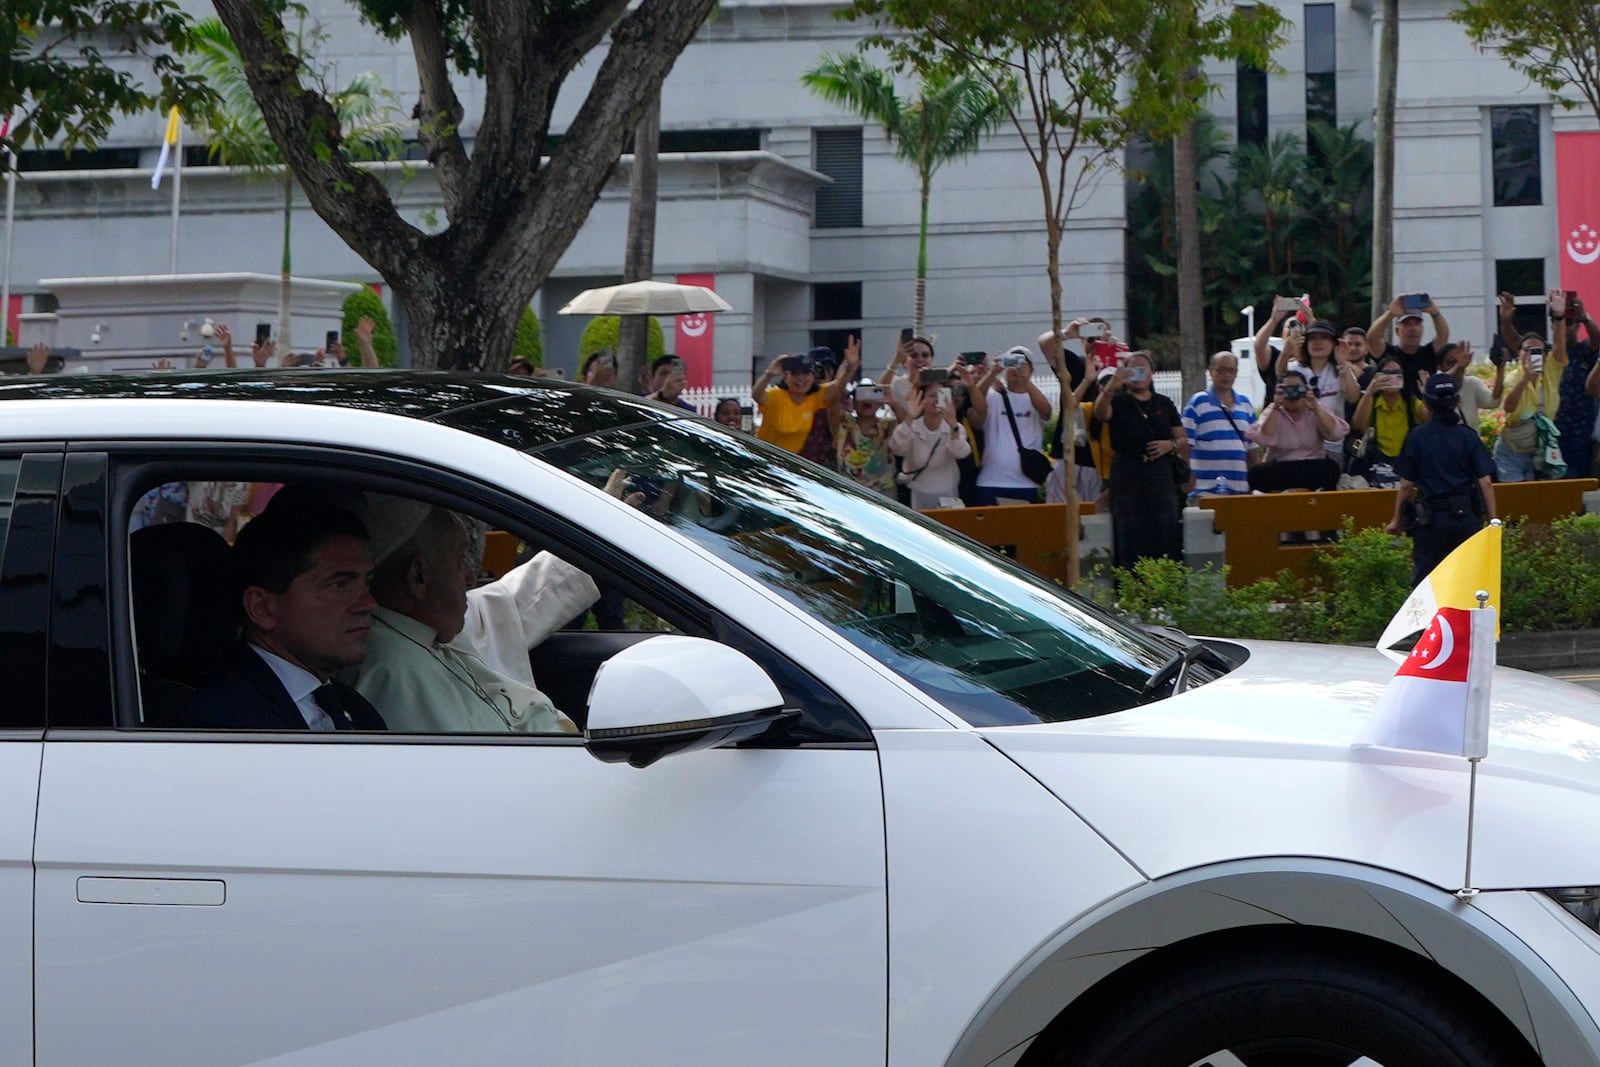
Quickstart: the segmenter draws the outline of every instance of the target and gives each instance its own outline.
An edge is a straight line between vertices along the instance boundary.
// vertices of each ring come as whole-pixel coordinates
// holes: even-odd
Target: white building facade
[[[835,18],[835,1],[722,0],[718,13],[681,57],[662,90],[663,147],[655,267],[658,278],[707,273],[736,310],[715,322],[715,384],[743,385],[774,355],[859,331],[870,368],[888,361],[900,328],[910,323],[916,255],[918,202],[915,172],[895,159],[880,130],[824,102],[800,85],[800,77],[823,53],[853,50],[862,30]],[[1486,344],[1492,294],[1505,287],[1529,300],[1558,283],[1553,132],[1593,125],[1586,112],[1553,113],[1548,98],[1495,56],[1476,53],[1441,0],[1403,0],[1396,197],[1396,284],[1431,293],[1450,318],[1455,335]],[[278,271],[282,222],[280,187],[214,167],[184,168],[178,262],[168,259],[170,188],[149,188],[165,120],[153,113],[121,121],[100,151],[63,160],[26,154],[18,190],[12,287],[24,312],[52,310],[54,297],[40,280],[64,277]],[[974,157],[945,166],[934,179],[930,224],[927,324],[941,354],[1030,343],[1050,322],[1042,200],[1034,171],[1015,133],[1002,129]],[[1365,0],[1286,5],[1294,29],[1277,55],[1283,74],[1217,69],[1214,109],[1223,128],[1245,137],[1303,129],[1309,115],[1371,124],[1376,30]],[[555,311],[581,289],[620,281],[630,159],[625,157],[583,228],[533,302],[543,326],[546,364],[573,372],[582,320]],[[1061,247],[1066,314],[1103,314],[1119,327],[1125,320],[1123,176],[1100,174],[1072,220]],[[375,71],[408,110],[416,85],[409,48],[381,40],[338,0],[313,0],[310,11],[326,33],[319,58],[335,72]],[[382,283],[300,200],[292,216],[295,276]],[[442,223],[442,207],[425,164],[385,168],[397,203],[418,226]],[[580,67],[561,96],[553,130],[559,133],[587,90],[588,72]],[[479,102],[476,85],[462,90],[469,142]],[[60,346],[90,347],[62,321],[51,340]],[[175,353],[180,322],[213,312],[169,308]],[[308,350],[321,342],[297,329],[291,346]],[[1239,294],[1239,303],[1264,303],[1272,294]],[[249,337],[251,324],[232,323],[236,337]]]

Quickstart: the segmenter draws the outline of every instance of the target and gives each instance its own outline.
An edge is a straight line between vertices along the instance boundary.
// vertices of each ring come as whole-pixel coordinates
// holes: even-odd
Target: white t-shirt
[[[1464,424],[1475,431],[1479,430],[1479,414],[1481,409],[1495,406],[1491,387],[1481,379],[1469,373],[1463,376],[1460,389],[1458,409]]]
[[[1006,409],[999,390],[991,388],[988,394],[981,467],[976,481],[977,485],[985,487],[1031,489],[1038,485],[1022,473],[1017,445],[1008,422]],[[1033,402],[1028,392],[1010,392],[1009,397],[1022,447],[1038,450],[1042,449],[1043,431],[1042,420],[1034,409]]]

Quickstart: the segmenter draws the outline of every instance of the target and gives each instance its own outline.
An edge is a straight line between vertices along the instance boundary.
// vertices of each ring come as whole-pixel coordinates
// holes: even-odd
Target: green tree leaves
[[[16,147],[58,145],[66,150],[94,147],[107,136],[116,117],[176,104],[187,114],[205,105],[212,96],[203,78],[185,70],[180,59],[187,48],[190,19],[174,0],[11,0],[0,18],[0,44],[8,58],[0,82],[0,116],[12,116],[9,144]],[[145,79],[129,68],[126,56],[142,56],[152,67],[153,79]]]

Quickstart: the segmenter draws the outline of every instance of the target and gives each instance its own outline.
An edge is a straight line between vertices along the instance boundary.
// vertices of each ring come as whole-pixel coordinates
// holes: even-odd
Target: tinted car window
[[[53,548],[57,495],[61,478],[61,458],[54,455],[32,455],[25,457],[0,457],[0,677],[5,678],[6,696],[0,703],[0,728],[30,728],[45,725],[47,640],[46,625],[49,618],[50,565]]]
[[[642,508],[801,608],[976,726],[1067,720],[1116,711],[1166,695],[1164,690],[1145,691],[1152,677],[1172,657],[1174,649],[981,548],[959,540],[943,528],[778,450],[702,423],[687,420],[635,426],[544,449],[534,454],[597,485],[625,470]]]

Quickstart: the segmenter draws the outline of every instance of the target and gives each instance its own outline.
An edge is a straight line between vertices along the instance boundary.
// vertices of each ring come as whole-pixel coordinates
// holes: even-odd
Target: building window
[[[70,154],[60,149],[26,150],[19,152],[17,158],[17,170],[24,171],[106,170],[113,169],[137,169],[140,164],[140,150],[136,148],[99,148],[95,149],[78,149]]]
[[[820,228],[837,228],[858,227],[862,226],[862,128],[816,129],[814,136],[814,169],[831,178],[832,183],[817,190],[815,198],[815,227]]]
[[[1321,122],[1337,126],[1337,107],[1336,74],[1337,69],[1335,11],[1332,3],[1305,4],[1303,23],[1305,38],[1306,97],[1305,102],[1307,123]]]
[[[720,152],[753,151],[761,149],[761,130],[750,128],[735,129],[661,130],[658,150],[663,153],[684,152]]]
[[[1547,292],[1545,286],[1545,260],[1541,258],[1505,259],[1495,261],[1495,293],[1509,292],[1517,299],[1517,307],[1514,319],[1515,329],[1519,335],[1531,332],[1547,337],[1548,327]]]
[[[1266,145],[1268,130],[1267,87],[1267,71],[1239,60],[1236,67],[1237,101],[1237,140],[1239,144]]]
[[[819,283],[812,285],[813,305],[812,318],[817,321],[828,322],[855,321],[861,317],[862,301],[862,284],[858,281],[835,283]]]
[[[1542,201],[1542,184],[1540,150],[1540,112],[1537,106],[1490,107],[1494,207],[1540,205]]]

